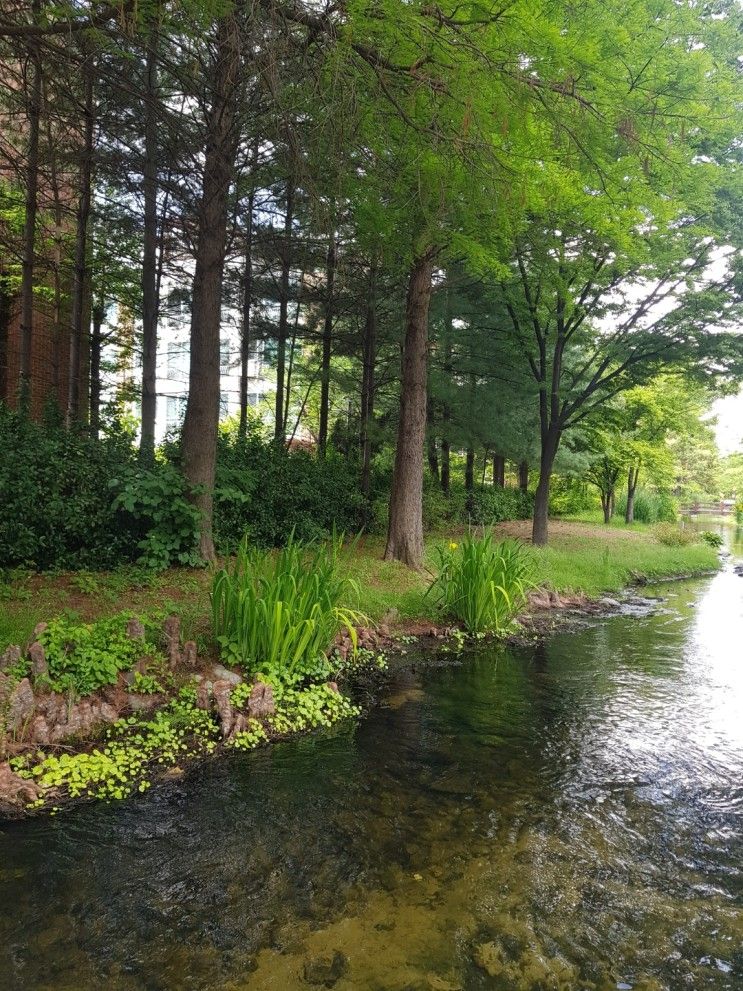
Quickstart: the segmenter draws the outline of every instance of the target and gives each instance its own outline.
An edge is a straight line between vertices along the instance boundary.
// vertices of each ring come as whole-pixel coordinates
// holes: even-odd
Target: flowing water
[[[357,726],[214,762],[183,779],[123,805],[84,807],[53,818],[0,828],[0,988],[5,989],[257,989],[375,989],[387,991],[438,991],[487,988],[515,991],[743,989],[743,579],[728,569],[710,579],[660,587],[655,611],[604,619],[530,649],[491,649],[397,675],[384,702]]]

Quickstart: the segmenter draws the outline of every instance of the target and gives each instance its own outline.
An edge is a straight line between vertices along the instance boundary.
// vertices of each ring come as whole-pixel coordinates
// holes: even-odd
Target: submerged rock
[[[321,956],[305,962],[303,970],[303,977],[306,982],[313,985],[320,985],[331,989],[340,978],[346,975],[349,969],[349,959],[340,951],[336,950],[332,956]]]

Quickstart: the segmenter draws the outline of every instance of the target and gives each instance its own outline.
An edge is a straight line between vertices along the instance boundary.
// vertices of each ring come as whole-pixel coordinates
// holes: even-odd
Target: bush
[[[491,526],[504,521],[530,518],[533,512],[533,494],[513,488],[492,488],[476,489],[471,495],[469,506],[465,505],[464,512],[467,518],[462,520],[478,526]]]
[[[702,541],[703,541],[713,548],[720,548],[723,544],[723,538],[721,534],[713,531],[702,531],[699,535]]]
[[[551,479],[549,502],[549,516],[554,517],[575,516],[597,508],[599,504],[599,498],[592,486],[584,481],[570,477],[556,475]]]
[[[739,525],[743,525],[743,502],[737,502],[735,508],[736,523]]]
[[[233,564],[217,571],[214,576],[211,597],[213,629],[225,660],[253,673],[262,672],[292,682],[306,677],[330,673],[326,655],[339,631],[345,626],[355,647],[355,625],[365,619],[342,603],[356,591],[353,583],[340,575],[337,559],[340,543],[337,539],[311,548],[294,539],[293,533],[286,546],[276,554],[251,547],[246,539],[241,542]]]
[[[67,431],[56,422],[35,423],[0,406],[0,507],[0,567],[26,566],[39,569],[60,568],[108,568],[136,557],[136,541],[114,506],[108,481],[125,469],[136,465],[131,436],[121,432],[97,441],[78,431]]]
[[[219,442],[215,499],[214,533],[218,548],[224,552],[234,550],[247,532],[252,543],[264,547],[278,547],[285,543],[288,534],[293,531],[298,540],[307,541],[328,536],[335,530],[355,533],[363,526],[366,505],[361,495],[358,465],[331,451],[322,459],[304,451],[288,452],[284,447],[265,442],[255,435],[243,439],[222,435]]]
[[[664,522],[657,525],[655,529],[655,535],[657,540],[661,543],[667,546],[687,546],[696,542],[697,537],[694,531],[688,528],[683,528],[678,525]]]
[[[678,519],[678,507],[676,501],[669,495],[665,493],[658,493],[645,489],[638,489],[635,495],[634,508],[634,521],[649,524],[664,522],[673,523]],[[619,495],[616,502],[616,514],[622,517],[626,514],[627,493],[625,489]]]
[[[523,544],[513,540],[495,543],[491,533],[479,538],[465,537],[461,544],[450,543],[446,549],[439,551],[439,573],[429,587],[443,613],[461,622],[471,635],[488,632],[503,633],[525,601],[532,568],[531,559]]]

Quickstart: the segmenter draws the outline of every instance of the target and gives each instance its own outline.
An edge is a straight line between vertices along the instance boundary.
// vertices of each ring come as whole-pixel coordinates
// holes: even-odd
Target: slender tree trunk
[[[322,342],[322,360],[321,364],[319,425],[318,444],[320,454],[324,457],[326,450],[328,437],[329,417],[329,402],[334,300],[334,290],[336,263],[336,232],[332,230],[329,241],[326,264],[326,296],[325,300]]]
[[[0,403],[8,399],[8,348],[11,307],[11,299],[7,284],[7,276],[0,271]]]
[[[527,492],[529,483],[529,466],[527,461],[523,460],[518,465],[518,483],[519,489],[523,492]]]
[[[469,445],[466,451],[465,472],[465,491],[472,492],[474,488],[474,469],[475,453],[473,445]]]
[[[370,266],[366,316],[363,333],[362,354],[362,370],[360,443],[362,464],[361,469],[361,491],[368,503],[371,493],[371,463],[372,453],[371,428],[374,412],[377,315],[376,285],[377,277],[377,261],[373,259]]]
[[[199,206],[192,303],[189,393],[182,437],[184,476],[193,489],[192,499],[201,512],[199,550],[205,561],[215,557],[212,530],[213,496],[220,403],[220,330],[223,272],[227,240],[228,196],[237,146],[235,131],[236,88],[239,84],[240,58],[240,32],[236,16],[232,13],[224,17],[219,25],[208,125],[202,191]]]
[[[38,41],[32,37],[29,42],[27,112],[28,118],[27,129],[28,139],[25,176],[25,206],[21,287],[20,343],[18,397],[20,408],[30,412],[32,397],[32,368],[35,255],[36,226],[38,209],[39,149],[42,83],[42,67]],[[39,20],[41,9],[41,0],[33,0],[31,8],[34,22]]]
[[[277,444],[284,444],[285,404],[285,395],[286,346],[288,338],[288,308],[290,279],[291,243],[293,216],[293,201],[294,191],[292,182],[288,181],[286,187],[286,207],[281,265],[280,296],[280,304],[277,351],[275,417],[274,438]]]
[[[94,305],[92,313],[92,326],[90,364],[90,433],[94,438],[98,439],[100,428],[100,404],[102,387],[101,382],[102,334],[102,327],[104,312],[102,305]]]
[[[148,40],[146,55],[146,68],[143,181],[144,223],[142,281],[142,364],[140,458],[143,463],[150,464],[154,461],[157,396],[158,274],[157,267],[158,225],[157,197],[158,187],[157,159],[158,155],[157,124],[158,64],[158,28],[154,28]]]
[[[502,456],[497,454],[493,456],[493,483],[494,487],[501,488],[505,488],[505,458]]]
[[[546,546],[548,539],[548,519],[550,484],[555,458],[559,445],[561,430],[552,424],[542,438],[539,481],[536,489],[532,533],[532,543],[538,546]],[[525,491],[524,482],[528,482],[528,476],[525,469],[526,463],[519,465],[520,487]]]
[[[611,493],[601,490],[601,504],[602,506],[604,523],[608,525],[611,519]]]
[[[66,424],[68,428],[80,417],[80,389],[82,362],[82,349],[89,274],[88,259],[88,230],[90,218],[92,177],[93,143],[94,132],[93,67],[90,63],[90,56],[86,56],[83,69],[84,91],[84,136],[79,179],[80,193],[77,210],[74,261],[74,270],[69,341],[69,368]]]
[[[639,467],[637,468],[630,468],[628,474],[628,478],[627,497],[625,515],[625,521],[628,525],[634,522],[634,511],[635,497],[639,475]]]
[[[423,560],[423,522],[422,518],[423,454],[425,444],[427,373],[428,317],[432,291],[433,251],[429,251],[414,260],[411,269],[407,296],[405,341],[403,351],[399,422],[389,510],[389,521],[385,559],[398,560],[413,568],[421,568]]]
[[[441,467],[440,480],[442,492],[448,497],[450,493],[450,481],[451,477],[450,468],[450,442],[446,439],[441,439]]]
[[[257,168],[258,150],[257,140],[253,146],[251,165],[251,183],[245,220],[246,226],[244,256],[242,314],[241,335],[239,402],[240,407],[238,432],[240,437],[245,437],[247,432],[247,420],[249,385],[249,368],[251,337],[251,315],[253,284],[253,217],[255,202],[255,172]]]

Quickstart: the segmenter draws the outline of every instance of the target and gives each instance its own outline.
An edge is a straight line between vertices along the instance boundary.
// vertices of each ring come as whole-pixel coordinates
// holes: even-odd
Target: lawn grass
[[[13,574],[0,587],[0,650],[10,643],[27,643],[35,625],[68,610],[85,622],[124,610],[142,614],[158,610],[181,614],[184,638],[196,640],[200,653],[209,649],[211,640],[208,592],[212,575],[208,569],[182,569],[153,574],[130,568],[108,573],[83,572],[57,575]],[[533,548],[536,581],[562,592],[582,592],[590,596],[617,592],[640,576],[651,580],[710,571],[718,566],[717,553],[703,542],[682,547],[667,547],[656,541],[652,528],[637,523],[631,528],[567,521],[552,521],[549,548]],[[357,607],[375,623],[385,622],[393,627],[415,620],[430,621],[437,619],[433,603],[425,594],[435,567],[436,547],[453,539],[449,533],[430,536],[426,543],[426,566],[423,573],[413,572],[397,562],[383,562],[384,540],[378,537],[363,537],[341,554],[343,572],[357,584],[359,592]],[[530,525],[524,521],[503,524],[495,529],[498,534],[528,540]]]

